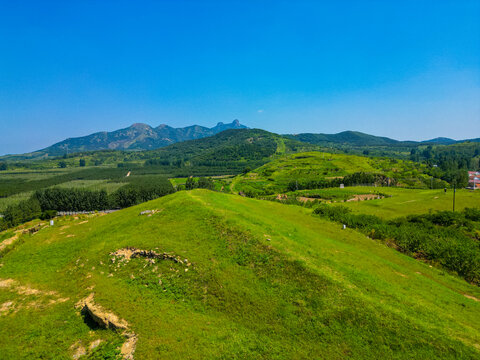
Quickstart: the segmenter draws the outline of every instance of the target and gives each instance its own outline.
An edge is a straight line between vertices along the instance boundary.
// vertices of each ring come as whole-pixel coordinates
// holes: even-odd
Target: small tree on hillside
[[[201,177],[198,180],[198,188],[201,188],[213,190],[214,188],[214,183],[212,179],[211,178]]]
[[[196,183],[194,179],[192,178],[194,177],[188,177],[185,186],[186,190],[191,190],[195,188],[196,187]]]
[[[80,159],[79,162],[79,166],[81,167],[85,167],[86,163],[85,159]]]

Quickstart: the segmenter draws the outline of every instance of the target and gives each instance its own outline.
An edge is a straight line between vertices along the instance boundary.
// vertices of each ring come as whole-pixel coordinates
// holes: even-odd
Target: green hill
[[[345,131],[335,134],[323,134],[305,133],[293,135],[286,135],[286,137],[304,142],[325,146],[333,144],[346,144],[354,146],[389,146],[406,143],[406,142],[402,142],[385,137],[381,137],[367,134],[355,131]],[[415,142],[407,142],[413,144]]]
[[[43,226],[35,234],[0,233],[0,240],[9,239],[9,245],[2,247],[0,276],[0,359],[67,358],[81,354],[95,358],[113,358],[124,342],[124,351],[136,343],[135,359],[257,358],[284,359],[301,358],[360,359],[385,358],[408,359],[457,358],[476,359],[480,354],[480,290],[458,278],[407,257],[352,230],[340,230],[340,226],[313,216],[303,208],[206,191],[181,192],[108,215],[58,218],[53,227]],[[128,247],[154,251],[126,261],[118,251]],[[117,330],[103,329],[96,324],[89,312],[97,314]],[[141,216],[143,210],[156,210]]]
[[[231,187],[232,191],[237,192],[241,191],[248,194],[257,195],[263,195],[283,193],[289,191],[289,186],[292,182],[300,185],[312,182],[330,180],[343,177],[357,173],[381,174],[395,180],[398,185],[402,185],[426,187],[430,184],[431,177],[425,173],[426,165],[410,161],[387,158],[373,158],[353,155],[324,153],[320,152],[309,152],[287,155],[276,159],[245,175],[239,175],[233,182]],[[435,184],[443,187],[443,183],[435,179]]]

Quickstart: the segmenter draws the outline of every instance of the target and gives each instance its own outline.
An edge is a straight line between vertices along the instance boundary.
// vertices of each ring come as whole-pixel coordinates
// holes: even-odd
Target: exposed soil
[[[126,321],[120,318],[115,314],[107,311],[102,307],[94,302],[94,293],[91,294],[77,303],[76,307],[80,309],[82,314],[89,317],[91,319],[100,327],[106,329],[110,329],[116,331],[122,331],[122,334],[126,339],[121,348],[121,355],[123,359],[128,360],[134,359],[133,355],[134,355],[136,344],[138,337],[133,333],[128,331],[129,325]]]
[[[477,298],[471,295],[465,294],[463,294],[465,297],[471,299],[475,301],[480,302],[480,299]]]
[[[357,201],[361,201],[379,199],[384,198],[384,196],[381,196],[377,194],[363,194],[359,195],[352,195],[354,196],[346,201],[348,202]]]
[[[297,197],[297,200],[304,202],[312,202],[316,200],[320,200],[317,198],[301,197]]]
[[[17,232],[15,235],[5,240],[0,243],[0,251],[1,251],[8,246],[12,244],[18,239],[19,235]]]
[[[9,312],[15,308],[15,305],[13,301],[8,301],[1,304],[0,305],[0,316],[5,314]]]
[[[115,257],[111,259],[114,263],[116,257],[120,257],[128,261],[133,258],[141,257],[149,259],[170,260],[175,261],[173,262],[181,264],[185,264],[188,266],[192,265],[186,259],[182,260],[179,256],[172,255],[165,252],[161,253],[158,253],[152,250],[144,250],[131,247],[120,249],[109,254]]]
[[[15,308],[15,312],[23,307],[30,308],[39,308],[65,302],[70,299],[61,297],[57,292],[53,291],[46,291],[33,288],[27,285],[21,285],[16,281],[12,279],[0,279],[0,289],[8,290],[27,297],[32,296],[36,296],[36,299],[25,304],[14,304],[10,302],[5,303],[0,306],[0,313],[7,313],[10,309]]]

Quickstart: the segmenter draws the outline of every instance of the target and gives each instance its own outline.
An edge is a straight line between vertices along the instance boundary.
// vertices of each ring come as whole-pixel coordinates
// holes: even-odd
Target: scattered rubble
[[[145,210],[140,212],[140,216],[141,215],[151,216],[162,211],[164,209],[158,210],[159,209],[156,209],[152,210]]]
[[[181,264],[185,264],[189,267],[191,265],[187,259],[182,260],[179,256],[172,255],[165,252],[161,253],[158,253],[152,250],[145,250],[139,249],[132,247],[125,247],[127,248],[120,249],[114,252],[110,253],[112,263],[115,263],[116,258],[121,257],[128,261],[133,258],[142,257],[151,260],[155,259],[164,260],[171,260],[177,263]],[[154,262],[151,263],[154,264]]]

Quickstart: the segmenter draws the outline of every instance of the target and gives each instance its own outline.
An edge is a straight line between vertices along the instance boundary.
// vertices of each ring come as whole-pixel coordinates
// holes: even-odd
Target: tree
[[[66,168],[67,166],[66,162],[64,161],[60,161],[58,164],[59,167],[62,168]]]
[[[191,190],[195,188],[196,187],[196,183],[193,177],[191,175],[189,178],[188,176],[185,186],[186,190]]]
[[[86,163],[85,159],[80,159],[79,162],[79,166],[81,167],[85,167]]]
[[[201,188],[213,190],[214,188],[214,183],[212,179],[211,178],[201,177],[198,180],[198,188]]]
[[[6,162],[0,162],[0,171],[7,170],[8,167]]]
[[[252,170],[248,165],[247,167],[245,167],[242,173],[245,175],[246,174]]]

